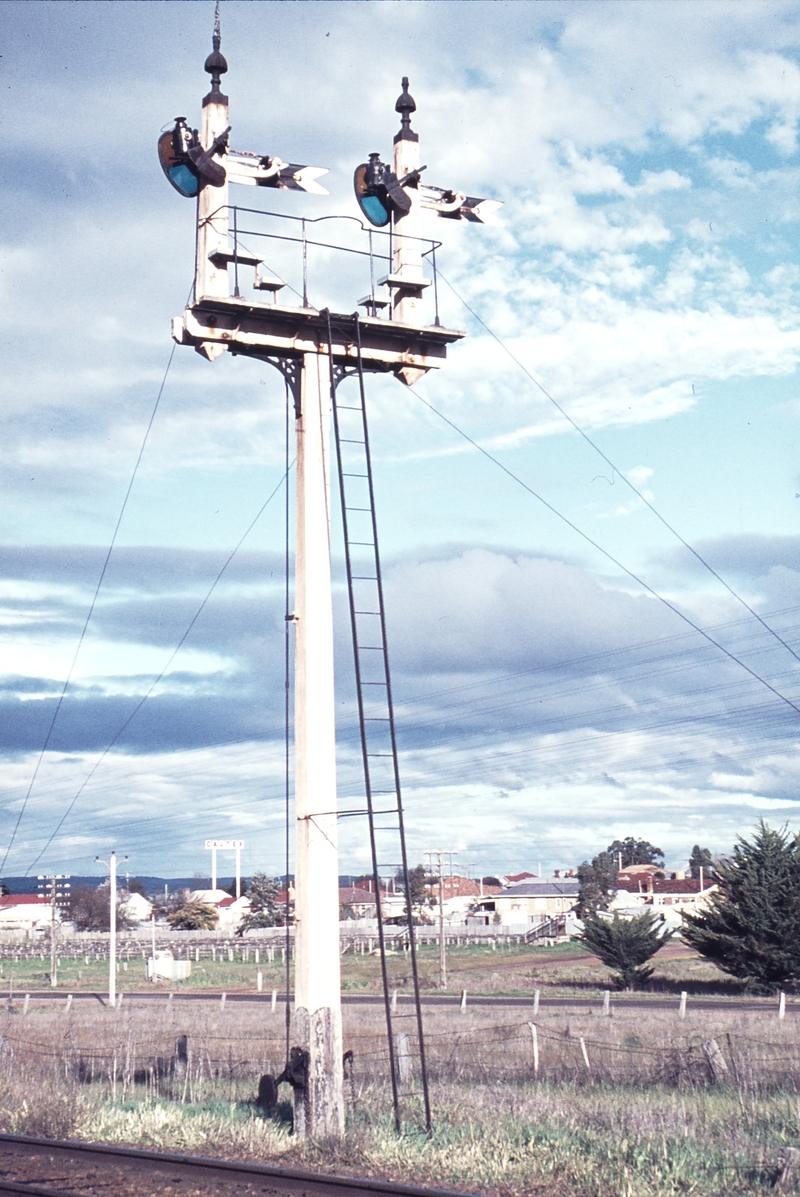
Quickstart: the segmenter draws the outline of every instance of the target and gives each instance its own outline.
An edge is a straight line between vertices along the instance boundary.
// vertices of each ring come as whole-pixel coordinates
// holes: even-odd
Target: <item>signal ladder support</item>
[[[385,611],[367,416],[358,314],[353,317],[358,355],[354,373],[358,383],[356,403],[339,400],[337,386],[348,372],[335,368],[331,353],[331,397],[344,541],[361,744],[372,865],[395,1122],[398,1133],[402,1131],[402,1106],[410,1099],[421,1097],[426,1133],[432,1129],[413,918],[412,905],[386,631]],[[401,870],[408,922],[407,933],[413,985],[414,1010],[411,1016],[398,1011],[391,990],[379,871],[388,867]],[[416,1068],[410,1056],[412,1039],[402,1031],[409,1017],[416,1023]],[[332,340],[328,313],[329,347]]]

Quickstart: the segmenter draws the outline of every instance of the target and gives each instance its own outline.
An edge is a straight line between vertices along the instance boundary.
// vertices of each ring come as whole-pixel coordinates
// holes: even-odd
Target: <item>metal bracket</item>
[[[289,388],[293,398],[295,418],[300,419],[302,413],[301,408],[301,385],[302,359],[298,357],[274,357],[268,356],[261,359],[274,366],[283,376]]]

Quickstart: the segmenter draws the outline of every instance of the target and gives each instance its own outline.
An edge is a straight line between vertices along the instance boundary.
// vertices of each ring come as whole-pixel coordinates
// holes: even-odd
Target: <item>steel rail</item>
[[[0,1158],[5,1147],[16,1154],[41,1153],[50,1157],[55,1154],[81,1157],[91,1164],[105,1161],[107,1165],[128,1165],[129,1170],[141,1172],[163,1169],[177,1170],[198,1180],[260,1181],[259,1193],[268,1194],[301,1194],[305,1197],[369,1197],[383,1194],[395,1197],[467,1197],[463,1192],[356,1177],[343,1176],[244,1162],[71,1140],[56,1140],[24,1135],[0,1134]],[[75,1197],[68,1191],[49,1188],[36,1181],[28,1183],[7,1180],[0,1175],[0,1192],[29,1193],[49,1197]],[[98,1188],[107,1191],[102,1176],[97,1176]],[[81,1194],[86,1197],[88,1190],[82,1185]]]

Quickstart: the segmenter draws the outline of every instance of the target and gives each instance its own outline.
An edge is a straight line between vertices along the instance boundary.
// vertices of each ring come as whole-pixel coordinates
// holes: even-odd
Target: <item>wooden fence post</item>
[[[409,1036],[406,1034],[399,1034],[396,1040],[397,1058],[400,1084],[405,1085],[409,1085],[413,1083],[413,1074]]]
[[[610,1016],[610,991],[604,991],[603,1010],[603,1016]]]
[[[262,972],[261,969],[257,970],[257,991],[261,993],[263,986],[263,977]]]
[[[30,994],[26,993],[24,998],[22,1014],[24,1015],[28,1013],[29,1004],[30,1000]]]
[[[273,988],[271,996],[271,1005],[270,1009],[272,1014],[276,1011],[277,1003],[277,990]]]
[[[461,994],[461,998],[460,1007],[461,1012],[465,1012],[467,1007],[467,990],[463,989]]]
[[[785,1014],[786,996],[784,991],[781,990],[779,1000],[779,1009],[778,1016],[781,1021],[785,1018]]]
[[[716,1041],[712,1038],[707,1040],[702,1043],[702,1049],[705,1055],[711,1080],[715,1083],[722,1083],[726,1078],[728,1068],[723,1055]]]
[[[529,1020],[528,1025],[530,1029],[532,1038],[533,1062],[533,1067],[534,1079],[538,1079],[539,1067],[539,1055],[538,1032],[537,1025],[533,1022]]]
[[[220,999],[220,1010],[221,1012],[225,1010],[226,1000],[226,992],[222,992]]]
[[[685,1019],[686,1015],[687,995],[687,991],[682,991],[680,996],[679,1015],[680,1019]]]
[[[540,992],[537,988],[534,992],[533,1010],[534,1018],[538,1013],[540,996]]]

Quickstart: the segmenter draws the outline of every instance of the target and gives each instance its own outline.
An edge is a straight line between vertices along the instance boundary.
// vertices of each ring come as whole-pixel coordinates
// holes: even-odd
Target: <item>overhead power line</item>
[[[26,870],[25,875],[31,872],[52,843],[74,808],[84,789],[119,738],[144,705],[167,672],[223,576],[239,549],[277,493],[287,480],[289,473],[285,473],[250,523],[234,548],[229,554],[166,663],[147,691],[137,703],[109,742],[96,761],[72,799],[48,840]]]
[[[637,496],[656,518],[695,558],[762,627],[800,663],[800,656],[726,580],[680,533],[659,511],[655,506],[636,486],[518,358],[504,341],[464,299],[449,280],[438,270],[438,274],[459,301],[488,334],[492,337],[508,356],[582,438],[620,478],[633,494]]]
[[[0,866],[0,875],[4,873],[6,864],[28,804],[36,779],[49,744],[95,609],[101,587],[102,587],[132,490],[156,416],[177,347],[173,344],[166,367],[119,512],[98,579],[61,692],[58,698],[22,804]]]
[[[800,715],[800,707],[696,623],[692,619],[609,552],[499,460],[412,388],[408,388],[415,397],[459,435],[531,495],[598,552],[676,615],[685,623],[772,693]]]

